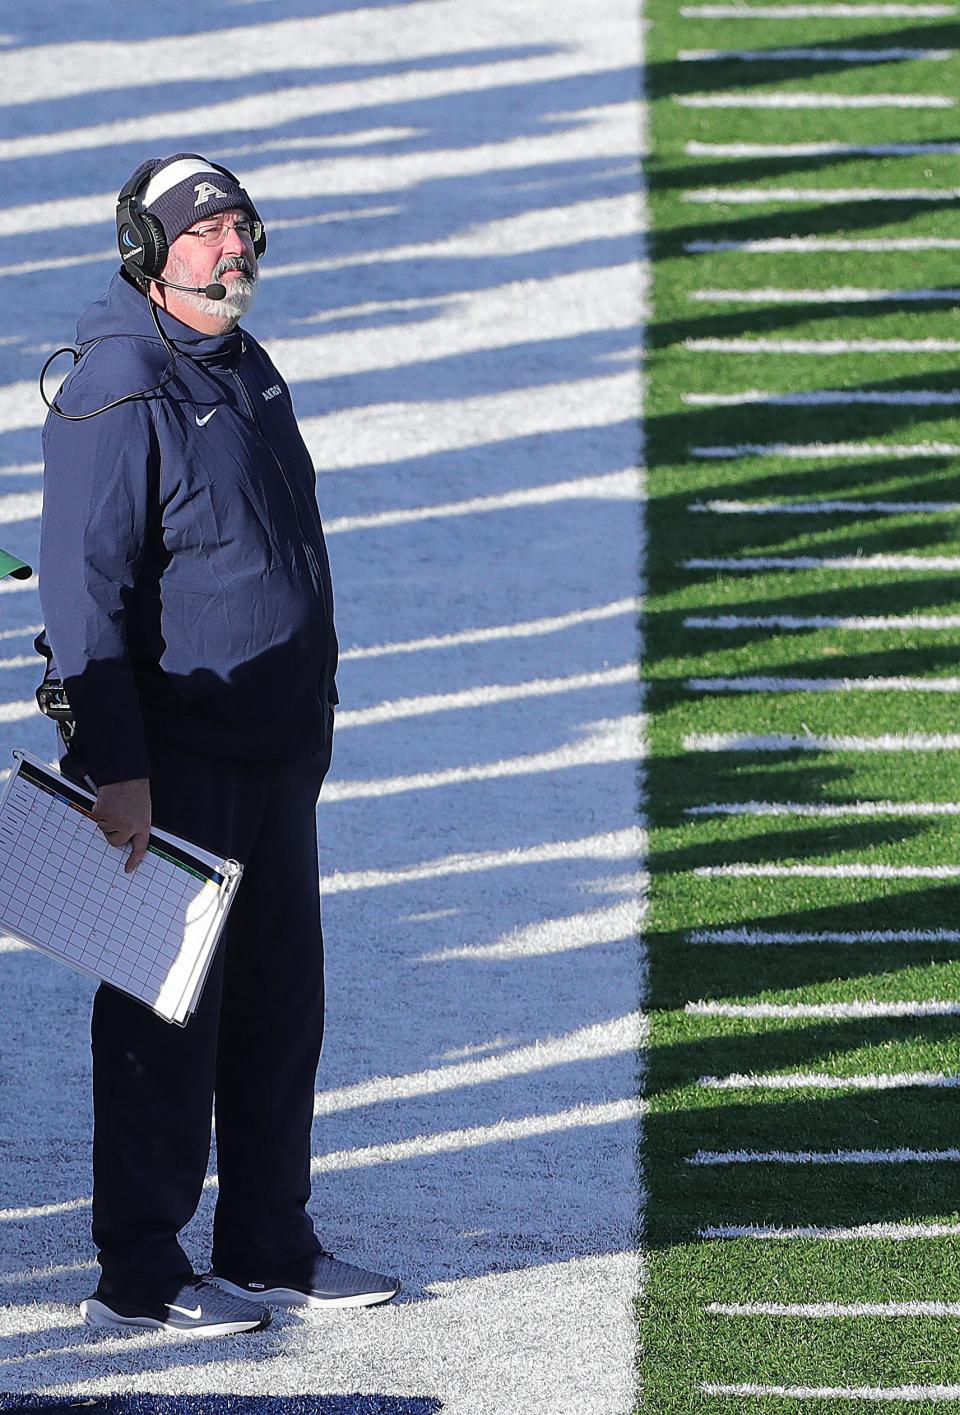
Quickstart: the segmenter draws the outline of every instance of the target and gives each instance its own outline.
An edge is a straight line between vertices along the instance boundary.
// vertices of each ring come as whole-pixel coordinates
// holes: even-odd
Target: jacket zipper
[[[264,435],[248,392],[238,372],[232,369],[230,371],[237,384],[243,401],[258,432],[268,448],[290,497],[298,530],[301,536],[301,542],[318,584],[322,601],[326,607],[326,599],[322,576],[316,555],[306,536],[301,519],[297,501],[282,464],[269,439]]]

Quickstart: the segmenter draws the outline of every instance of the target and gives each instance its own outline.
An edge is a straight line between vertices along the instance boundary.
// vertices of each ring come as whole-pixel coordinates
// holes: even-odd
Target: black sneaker
[[[212,1336],[261,1330],[270,1323],[271,1315],[268,1309],[248,1299],[242,1300],[238,1288],[230,1295],[202,1277],[194,1277],[185,1282],[172,1284],[165,1292],[155,1292],[145,1297],[103,1292],[100,1287],[80,1304],[80,1313],[86,1323],[94,1327],[133,1327],[162,1328],[176,1332]]]
[[[293,1277],[290,1273],[281,1276],[261,1274],[257,1281],[212,1272],[207,1276],[225,1293],[237,1298],[261,1301],[270,1305],[287,1307],[300,1306],[331,1308],[375,1306],[392,1300],[402,1288],[398,1280],[336,1259],[332,1254],[321,1250],[312,1261],[312,1268]]]

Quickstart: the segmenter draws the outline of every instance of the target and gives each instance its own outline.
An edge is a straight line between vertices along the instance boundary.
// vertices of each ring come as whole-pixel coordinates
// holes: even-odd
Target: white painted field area
[[[634,1406],[640,952],[644,840],[637,819],[642,733],[635,663],[642,521],[637,358],[643,313],[638,16],[631,0],[474,3],[459,0],[169,0],[161,6],[38,2],[4,9],[0,32],[0,545],[36,564],[41,499],[39,367],[114,273],[114,194],[143,157],[195,150],[236,169],[259,206],[270,238],[257,305],[245,321],[286,375],[316,467],[337,598],[342,729],[319,812],[329,1015],[315,1114],[312,1208],[321,1238],[336,1254],[403,1277],[401,1300],[372,1312],[277,1314],[265,1333],[216,1340],[96,1333],[81,1324],[76,1305],[96,1284],[90,1225],[91,1110],[88,1020],[93,984],[10,939],[0,940],[0,1394],[90,1397],[138,1393],[177,1396],[317,1397],[309,1409],[346,1415],[628,1415]],[[53,759],[53,731],[35,709],[32,641],[42,620],[34,580],[0,585],[0,772],[16,745]],[[186,1245],[198,1271],[208,1264],[216,1157]]]

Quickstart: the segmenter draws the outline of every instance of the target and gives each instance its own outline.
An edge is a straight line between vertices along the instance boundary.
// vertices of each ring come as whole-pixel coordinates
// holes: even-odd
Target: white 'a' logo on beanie
[[[207,202],[214,197],[223,199],[227,199],[227,194],[218,189],[215,185],[205,181],[197,184],[194,188],[197,195],[194,205],[198,206]]]

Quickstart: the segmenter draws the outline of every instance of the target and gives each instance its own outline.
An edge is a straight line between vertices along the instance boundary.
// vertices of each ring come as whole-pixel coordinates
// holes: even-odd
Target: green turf
[[[687,143],[960,143],[960,109],[695,109],[676,104],[674,96],[708,94],[958,95],[960,59],[887,62],[678,62],[683,49],[960,47],[960,17],[716,21],[682,18],[673,0],[649,6],[650,202],[653,281],[646,412],[648,573],[644,665],[651,749],[643,790],[650,824],[649,1013],[644,1166],[649,1273],[641,1318],[641,1409],[659,1415],[730,1411],[917,1411],[914,1401],[725,1396],[704,1393],[707,1383],[821,1388],[960,1385],[958,1318],[721,1316],[706,1310],[711,1302],[960,1302],[960,1238],[712,1239],[702,1231],[720,1225],[839,1226],[960,1222],[960,1163],[692,1165],[699,1151],[948,1150],[960,1145],[956,1089],[711,1089],[700,1078],[795,1072],[847,1078],[879,1073],[960,1073],[960,1017],[714,1017],[685,1010],[688,1003],[960,1000],[960,942],[933,940],[743,944],[693,941],[697,929],[806,933],[960,929],[960,879],[703,876],[703,867],[783,865],[960,866],[960,815],[696,815],[693,808],[720,803],[960,802],[960,751],[840,750],[754,752],[693,750],[693,733],[879,738],[889,734],[960,734],[960,693],[918,691],[710,692],[690,680],[751,675],[823,679],[960,677],[960,627],[848,628],[696,627],[704,616],[960,616],[960,569],[816,568],[749,571],[690,567],[688,560],[752,556],[960,555],[960,455],[918,455],[917,444],[960,444],[960,405],[895,403],[892,394],[960,391],[960,354],[948,351],[798,353],[710,351],[697,340],[960,340],[960,251],[695,250],[698,243],[800,237],[849,240],[958,238],[960,201],[777,201],[776,188],[960,188],[960,155],[728,155],[687,151]],[[710,502],[820,502],[833,500],[958,503],[934,513],[721,514]],[[878,392],[888,401],[840,406],[697,406],[683,395],[846,390]],[[696,448],[783,444],[867,444],[834,457],[697,456]],[[803,290],[939,290],[936,300],[803,301]],[[755,205],[688,199],[703,188],[768,189],[772,197]],[[799,290],[788,302],[721,298],[717,291]]]

